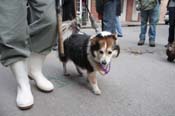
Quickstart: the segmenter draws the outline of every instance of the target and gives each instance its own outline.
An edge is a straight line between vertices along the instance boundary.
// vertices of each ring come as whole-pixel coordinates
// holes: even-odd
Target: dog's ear
[[[114,44],[113,50],[114,52],[113,57],[115,57],[115,58],[119,56],[120,52],[120,47],[118,42],[117,35],[116,34],[112,34],[112,38],[113,38],[115,43]]]
[[[117,42],[114,46],[113,51],[114,51],[113,56],[115,58],[119,56],[120,52],[120,47]]]
[[[115,40],[117,40],[117,35],[116,34],[112,34],[112,38]]]
[[[92,46],[96,44],[97,43],[97,39],[99,38],[95,37],[91,37],[90,41]]]

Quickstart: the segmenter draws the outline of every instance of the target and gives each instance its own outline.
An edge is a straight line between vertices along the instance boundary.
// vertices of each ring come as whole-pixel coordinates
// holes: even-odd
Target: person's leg
[[[25,64],[24,59],[30,55],[29,44],[28,37],[29,39],[29,33],[27,23],[27,18],[26,20],[27,15],[26,2],[25,0],[12,0],[14,1],[8,0],[3,0],[5,1],[1,1],[0,8],[1,13],[0,14],[0,50],[1,58],[0,56],[1,63],[5,66],[9,66],[15,77],[17,81],[17,95],[16,100],[17,106],[21,109],[26,109],[30,108],[33,104],[33,95],[32,95],[27,73],[25,69]]]
[[[17,87],[17,96],[16,100],[17,106],[21,109],[27,109],[31,108],[34,102],[33,96],[31,92],[31,89],[28,77],[28,74],[25,69],[25,61],[23,60],[16,62],[10,65],[11,70],[13,73],[13,74],[16,78],[18,86]]]
[[[22,60],[30,55],[29,44],[29,40],[28,42],[29,36],[29,29],[28,31],[26,16],[27,18],[27,11],[25,3],[25,0],[12,0],[14,1],[8,0],[2,0],[0,4],[0,46],[0,52],[1,56],[0,59],[1,63],[5,66],[9,66],[9,65],[14,63],[20,60]]]
[[[116,0],[111,0],[107,1],[104,5],[103,10],[103,22],[102,20],[103,25],[102,23],[103,27],[102,25],[103,29],[101,30],[106,31],[108,31],[112,33],[116,33],[116,29],[115,25],[116,19]]]
[[[123,35],[121,24],[119,18],[119,16],[116,16],[116,24],[115,22],[116,26],[116,32],[118,36],[118,37],[122,37]]]
[[[168,43],[172,44],[174,40],[174,33],[175,29],[174,31],[175,27],[175,7],[171,7],[167,10],[169,10],[169,30]]]
[[[31,79],[34,79],[39,90],[43,91],[44,92],[49,92],[53,91],[54,87],[52,83],[45,77],[42,70],[43,66],[46,56],[47,55],[36,54],[38,53],[32,53],[30,57],[28,59],[28,74]]]
[[[30,26],[31,42],[31,47],[32,53],[28,60],[28,72],[30,77],[35,80],[37,87],[41,90],[45,92],[49,92],[53,90],[54,88],[53,84],[45,77],[42,71],[43,64],[47,54],[51,51],[52,46],[55,44],[56,38],[56,28],[57,24],[56,15],[55,4],[55,0],[29,0],[30,9],[31,13],[31,22]]]
[[[150,10],[149,11],[149,25],[150,23],[149,32],[149,45],[152,47],[156,46],[155,45],[156,31],[156,26],[159,20],[160,9],[160,5],[158,4],[154,9]]]
[[[141,28],[140,26],[141,31],[139,37],[140,41],[139,39],[138,45],[143,45],[145,41],[145,37],[147,30],[148,14],[148,11],[141,11]]]
[[[29,2],[31,14],[31,23],[29,26],[30,31],[31,47],[31,51],[33,52],[45,54],[48,54],[51,50],[55,43],[56,39],[57,22],[56,13],[55,4],[55,0],[28,0]]]

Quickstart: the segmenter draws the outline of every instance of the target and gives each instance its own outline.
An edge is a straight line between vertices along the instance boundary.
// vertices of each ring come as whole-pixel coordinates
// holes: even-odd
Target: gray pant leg
[[[57,24],[56,15],[55,4],[55,0],[29,0],[31,15],[31,23],[29,27],[30,29],[31,48],[32,52],[47,54],[51,49],[55,43],[56,39],[56,30]]]
[[[29,34],[27,24],[26,17],[27,13],[26,6],[26,1],[24,0],[1,0],[0,5],[0,59],[1,63],[5,66],[7,66],[10,64],[27,57],[30,53],[28,43]]]

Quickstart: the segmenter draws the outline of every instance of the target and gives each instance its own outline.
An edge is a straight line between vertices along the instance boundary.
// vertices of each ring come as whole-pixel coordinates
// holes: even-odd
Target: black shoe
[[[139,46],[144,45],[145,41],[146,40],[140,39],[142,40],[139,40],[138,44]]]
[[[167,44],[163,46],[167,48],[172,45],[172,43],[167,43],[169,44]]]
[[[153,40],[149,40],[149,46],[151,47],[155,47],[155,41]]]
[[[118,37],[123,37],[123,35],[118,35]]]

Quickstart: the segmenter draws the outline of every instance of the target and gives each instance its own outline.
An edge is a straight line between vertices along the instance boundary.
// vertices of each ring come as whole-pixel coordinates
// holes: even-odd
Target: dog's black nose
[[[102,65],[106,65],[108,63],[104,60],[100,63],[102,63]]]

